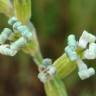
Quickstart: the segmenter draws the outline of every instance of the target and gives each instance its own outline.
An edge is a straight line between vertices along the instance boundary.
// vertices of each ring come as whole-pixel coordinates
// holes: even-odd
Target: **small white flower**
[[[31,33],[27,26],[22,26],[24,25],[17,27],[18,31],[22,34],[22,36],[29,40],[33,39],[32,38],[32,31]]]
[[[72,34],[68,36],[68,45],[71,49],[72,47],[72,50],[75,50],[77,46],[77,42],[75,38],[75,35]]]
[[[8,23],[13,26],[13,30],[16,31],[20,32],[20,34],[24,37],[29,40],[32,40],[32,33],[27,26],[23,25],[22,24],[16,17],[11,17],[13,18],[9,19]]]
[[[65,49],[65,52],[71,61],[73,61],[77,60],[77,52],[76,54],[75,49],[74,51],[71,47],[67,46]]]
[[[12,50],[18,50],[22,48],[27,44],[27,40],[23,37],[20,38],[11,44],[10,47]]]
[[[75,61],[77,58],[76,47],[77,49],[77,42],[74,35],[72,34],[68,36],[68,45],[65,49],[65,52],[71,61]]]
[[[40,66],[39,70],[40,72],[38,75],[39,80],[40,78],[40,81],[44,83],[49,80],[53,78],[56,73],[56,68],[55,68],[53,64],[52,66],[52,60],[47,58],[48,59],[44,59],[42,63],[44,63]]]
[[[19,21],[15,22],[13,25],[13,29],[14,31],[18,31],[18,27],[22,25],[23,24]]]
[[[17,50],[13,50],[8,47],[10,45],[1,45],[0,48],[0,52],[2,55],[13,56],[17,53]]]
[[[8,24],[12,25],[18,21],[18,20],[15,16],[13,17],[8,20]]]
[[[81,80],[87,79],[88,78],[94,75],[95,75],[95,71],[94,68],[90,68],[86,70],[79,71],[78,74]]]
[[[47,73],[46,75],[44,72],[40,72],[38,75],[38,79],[43,83],[45,83],[48,79]]]
[[[3,28],[5,29],[1,32],[0,37],[0,44],[4,44],[9,37],[12,33],[11,29],[7,28]]]
[[[94,75],[95,73],[95,72],[94,68],[88,68],[86,64],[85,64],[79,57],[76,61],[79,71],[78,74],[81,80],[87,79],[88,78]]]
[[[53,65],[49,65],[51,66],[48,66],[47,71],[48,69],[48,73],[50,76],[54,76],[56,73],[56,69]]]
[[[56,68],[53,66],[51,65],[41,71],[38,75],[38,77],[42,83],[46,83],[45,82],[52,79],[56,73]]]
[[[96,37],[93,35],[84,30],[82,35],[81,36],[79,40],[78,46],[82,48],[86,48],[88,43],[94,43],[96,41]]]
[[[96,43],[90,43],[89,45],[89,49],[86,49],[84,52],[84,59],[96,59]]]

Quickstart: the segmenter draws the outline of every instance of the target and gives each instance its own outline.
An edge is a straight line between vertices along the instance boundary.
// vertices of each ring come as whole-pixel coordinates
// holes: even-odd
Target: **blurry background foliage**
[[[96,34],[96,7],[96,0],[32,0],[32,15],[31,20],[34,24],[37,30],[37,34],[39,39],[40,44],[42,53],[43,53],[44,57],[49,57],[53,59],[54,60],[60,56],[64,51],[64,47],[66,46],[67,38],[68,34],[73,33],[75,34],[78,39],[82,32],[82,31],[86,29],[88,31],[94,34]],[[14,57],[9,57],[0,55],[0,96],[45,96],[45,95],[42,84],[40,82],[36,77],[38,72],[36,67],[31,57],[21,52]],[[76,71],[72,73],[69,77],[65,78],[64,81],[66,85],[68,90],[69,96],[96,96],[96,76],[94,76],[89,79],[82,81],[81,81],[77,75],[77,69]],[[1,14],[0,15],[0,30],[1,32],[4,27],[8,27],[7,21],[7,17],[5,15]],[[96,61],[88,61],[87,63],[92,66],[96,67]]]

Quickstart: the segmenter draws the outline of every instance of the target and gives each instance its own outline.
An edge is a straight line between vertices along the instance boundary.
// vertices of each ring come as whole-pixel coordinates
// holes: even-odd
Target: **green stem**
[[[28,53],[32,56],[34,61],[37,65],[38,67],[41,63],[42,64],[43,57],[40,50],[40,46],[37,38],[36,30],[32,23],[30,21],[28,25],[28,26],[31,31],[32,31],[33,35],[33,37],[31,38],[33,38],[31,42],[29,43],[29,47],[27,44]],[[26,49],[26,48],[25,47],[25,49]]]
[[[62,80],[56,77],[53,78],[53,79],[45,83],[45,85],[44,85],[47,96],[68,96],[66,90],[64,83]]]
[[[51,80],[50,80],[44,84],[45,89],[47,96],[67,96],[67,94],[63,81],[60,79],[56,77],[58,76],[55,77]],[[34,39],[33,40],[37,46],[37,48],[35,45],[34,52],[30,51],[32,52],[28,51],[30,52],[32,57],[33,57],[34,62],[38,65],[42,64],[42,62],[43,58],[41,53],[40,50],[37,38],[36,33],[35,31],[31,31],[33,32],[33,37]],[[30,22],[29,27],[30,28],[34,28],[34,27]]]

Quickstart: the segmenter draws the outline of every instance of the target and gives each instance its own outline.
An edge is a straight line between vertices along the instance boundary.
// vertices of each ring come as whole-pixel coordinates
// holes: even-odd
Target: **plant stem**
[[[56,77],[53,78],[53,79],[45,83],[47,84],[44,85],[47,96],[68,96],[66,90],[65,86],[62,80]]]

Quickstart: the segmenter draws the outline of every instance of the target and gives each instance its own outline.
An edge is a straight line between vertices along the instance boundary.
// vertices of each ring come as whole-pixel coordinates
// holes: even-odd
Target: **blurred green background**
[[[37,33],[41,49],[41,53],[42,52],[44,57],[49,57],[53,59],[53,61],[57,59],[64,52],[64,48],[67,44],[67,37],[71,32],[71,34],[75,34],[77,38],[78,39],[82,33],[83,30],[87,30],[87,31],[92,33],[95,34],[96,30],[96,8],[95,10],[96,4],[96,0],[32,0],[32,15],[31,20],[35,26],[37,30]],[[20,52],[14,57],[9,57],[1,55],[0,56],[0,96],[46,96],[43,87],[42,83],[38,80],[37,76],[38,72],[37,68],[34,63],[31,56],[28,55],[23,53],[24,52]],[[77,74],[77,70],[71,74],[66,78],[64,80],[69,96],[96,96],[96,75],[87,80],[81,81],[78,76]],[[8,27],[7,23],[7,19],[5,15],[1,14],[0,15],[0,30],[2,31],[3,28]],[[88,66],[94,66],[96,69],[96,64],[95,66],[96,61],[84,61],[90,65]]]

